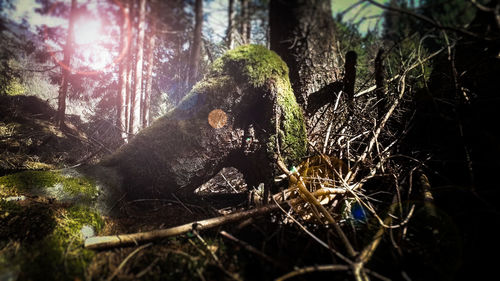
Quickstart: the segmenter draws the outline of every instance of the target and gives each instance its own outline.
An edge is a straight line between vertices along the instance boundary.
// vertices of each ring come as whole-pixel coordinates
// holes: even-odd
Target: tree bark
[[[156,40],[156,22],[153,20],[151,24],[151,29],[147,46],[148,46],[147,59],[147,67],[145,81],[146,84],[144,88],[144,100],[142,106],[142,128],[149,126],[150,120],[150,108],[151,98],[152,84],[153,80],[152,79],[152,75],[154,67],[154,55]]]
[[[127,70],[126,68],[127,73],[126,86],[125,109],[125,128],[124,132],[125,136],[125,141],[129,141],[128,140],[130,129],[130,118],[131,98],[133,90],[133,66],[134,60],[132,54],[133,54],[134,46],[132,42],[130,42],[130,48],[126,60]]]
[[[141,109],[141,101],[142,79],[142,75],[143,59],[144,51],[143,44],[144,46],[145,28],[146,0],[139,0],[139,10],[138,31],[136,49],[136,58],[134,84],[134,90],[132,91],[130,107],[130,113],[129,134],[136,134],[141,127],[141,121],[140,117]]]
[[[66,43],[64,49],[64,55],[61,68],[62,72],[62,79],[58,97],[58,108],[56,116],[56,122],[59,127],[62,128],[65,126],[65,115],[67,94],[69,83],[69,77],[71,70],[71,60],[74,36],[74,26],[75,14],[77,2],[76,0],[72,0],[71,3],[68,32],[67,33]]]
[[[234,7],[235,3],[234,0],[229,0],[228,7],[228,25],[226,33],[226,43],[228,50],[230,50],[234,48],[234,27],[235,11]]]
[[[335,26],[332,16],[330,0],[270,0],[270,37],[271,49],[278,53],[287,64],[290,70],[290,78],[297,102],[306,108],[308,97],[311,93],[316,92],[326,85],[338,80],[338,70],[337,51],[335,47]]]
[[[120,61],[119,68],[119,76],[117,98],[116,109],[117,107],[117,114],[116,125],[120,130],[122,139],[125,140],[127,139],[127,117],[128,109],[127,111],[128,103],[127,91],[128,65],[128,59],[130,39],[130,29],[129,8],[129,4],[127,0],[123,4],[123,16],[124,16],[122,24],[120,28],[120,48],[122,57]]]
[[[199,72],[199,63],[201,55],[201,40],[202,34],[203,12],[203,0],[195,0],[195,26],[193,36],[193,43],[191,47],[190,63],[190,67],[188,80],[188,84],[189,88],[197,81]]]
[[[247,0],[242,0],[240,1],[241,9],[241,14],[240,31],[240,35],[242,39],[242,43],[244,44],[248,44],[250,40],[249,41],[250,37],[249,27],[250,29],[249,22],[249,1]]]

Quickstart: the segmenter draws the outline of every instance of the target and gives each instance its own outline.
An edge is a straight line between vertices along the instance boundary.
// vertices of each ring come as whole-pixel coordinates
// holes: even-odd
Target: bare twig
[[[246,250],[256,255],[277,267],[283,268],[283,269],[287,268],[286,266],[265,254],[246,242],[239,239],[235,237],[229,233],[225,231],[220,231],[219,233],[224,237],[232,241],[237,243],[243,247]]]
[[[449,30],[481,40],[487,40],[489,41],[497,39],[497,38],[486,37],[486,36],[474,33],[462,28],[458,28],[450,26],[445,26],[440,23],[425,16],[411,11],[410,10],[381,4],[373,0],[365,0],[368,2],[380,8],[391,11],[400,13],[405,14],[418,19],[442,30]]]
[[[338,265],[321,265],[306,267],[298,269],[295,270],[277,278],[276,281],[283,281],[299,275],[301,275],[314,272],[323,271],[347,271],[351,268],[350,267],[346,265],[340,265],[336,264]]]
[[[108,236],[98,236],[89,238],[85,240],[85,248],[92,249],[98,249],[136,244],[143,242],[151,241],[162,238],[174,236],[186,233],[195,229],[199,231],[209,229],[221,225],[241,220],[250,217],[259,216],[277,209],[279,208],[275,205],[269,205],[247,211],[235,213],[225,216],[218,217],[190,223],[175,227],[170,228],[137,233]]]
[[[323,205],[321,205],[314,195],[309,192],[305,185],[303,180],[299,174],[293,174],[289,171],[281,160],[278,160],[278,167],[285,173],[289,176],[290,182],[297,185],[300,191],[306,199],[305,200],[316,207],[323,215],[334,228],[337,233],[340,237],[349,255],[352,257],[356,256],[357,254],[347,237],[336,221],[330,213]]]

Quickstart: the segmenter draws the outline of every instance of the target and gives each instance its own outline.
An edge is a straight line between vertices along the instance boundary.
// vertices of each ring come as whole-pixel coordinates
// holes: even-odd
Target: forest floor
[[[96,250],[84,249],[84,241],[87,237],[141,232],[167,228],[248,209],[251,201],[241,174],[236,169],[226,168],[198,190],[197,195],[190,198],[172,198],[127,200],[120,198],[104,212],[96,203],[102,194],[99,184],[77,172],[75,166],[95,163],[119,147],[106,136],[114,132],[99,124],[97,135],[95,128],[70,117],[66,130],[59,130],[53,123],[54,110],[37,98],[20,96],[10,97],[0,96],[0,280],[260,280],[273,280],[290,272],[298,273],[294,280],[353,280],[351,270],[338,270],[333,266],[344,263],[331,249],[343,249],[338,236],[330,226],[303,220],[302,226],[317,236],[309,235],[279,211],[260,217],[253,217],[198,233],[194,231],[144,244]],[[494,262],[477,259],[496,231],[478,231],[489,224],[498,225],[497,216],[474,215],[483,209],[476,207],[473,214],[466,209],[485,205],[468,193],[448,192],[448,187],[434,190],[437,208],[429,210],[428,203],[421,201],[408,201],[415,207],[410,222],[404,227],[404,237],[395,229],[381,241],[376,254],[366,266],[394,280],[457,280],[478,274],[471,265]],[[346,233],[355,248],[362,249],[371,242],[380,225],[376,218],[356,220],[338,216]],[[384,176],[369,183],[370,200],[382,203],[382,208],[388,208],[392,195],[385,191],[376,191],[380,186],[386,189],[393,184]],[[327,241],[330,249],[319,245],[318,240]],[[352,214],[362,209],[353,205]],[[308,268],[309,273],[301,272],[297,268]],[[467,272],[462,277],[456,273]]]
[[[319,253],[302,254],[308,249],[309,238],[306,247],[296,240],[303,236],[293,226],[272,224],[268,218],[251,218],[236,225],[204,232],[202,237],[196,233],[190,233],[137,247],[123,247],[98,251],[83,249],[83,239],[96,235],[107,235],[140,232],[169,227],[230,213],[248,207],[248,197],[242,176],[236,169],[226,168],[198,190],[198,195],[188,201],[179,198],[120,202],[110,207],[116,209],[113,216],[103,215],[94,204],[100,192],[92,180],[78,174],[73,170],[75,166],[94,163],[114,149],[113,144],[106,144],[104,139],[90,138],[83,123],[71,118],[65,130],[58,129],[53,122],[54,110],[45,102],[34,97],[18,96],[12,97],[0,96],[0,188],[0,280],[223,280],[269,280],[285,273],[303,260],[314,260]],[[240,242],[230,241],[219,233],[224,230],[237,236]],[[258,249],[257,254],[249,252],[241,241],[252,243]],[[284,233],[293,234],[294,240],[292,246],[284,244]],[[272,258],[264,253],[272,253]]]

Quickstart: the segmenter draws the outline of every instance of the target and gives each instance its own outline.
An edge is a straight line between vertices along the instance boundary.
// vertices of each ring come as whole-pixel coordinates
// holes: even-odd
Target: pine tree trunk
[[[156,41],[156,35],[155,37],[156,27],[156,22],[152,21],[151,25],[151,29],[147,46],[148,46],[147,57],[146,62],[147,60],[147,67],[145,81],[146,85],[144,91],[144,101],[142,105],[142,124],[143,128],[149,126],[150,121],[150,108],[152,85],[152,76],[154,65],[154,53]]]
[[[117,107],[117,117],[116,124],[122,133],[122,139],[125,140],[127,139],[127,115],[128,97],[127,93],[128,63],[129,46],[130,42],[129,38],[130,34],[129,7],[129,3],[125,2],[123,5],[123,10],[124,16],[123,21],[121,27],[120,42],[121,58],[119,66],[119,80],[118,87],[116,109]]]
[[[126,87],[125,108],[125,130],[124,130],[126,137],[125,139],[127,142],[129,134],[130,130],[130,117],[131,99],[133,83],[133,62],[134,62],[132,54],[133,54],[134,46],[131,41],[129,50],[128,55],[126,58],[126,62],[125,62],[127,66],[126,70],[127,72]]]
[[[310,94],[319,90],[326,85],[338,80],[338,56],[335,43],[335,26],[332,16],[330,0],[270,0],[270,37],[271,49],[279,54],[289,67],[292,86],[298,102],[305,108],[307,104],[307,99]]]
[[[129,132],[132,134],[136,134],[141,127],[141,120],[140,116],[141,110],[141,105],[142,75],[143,59],[144,51],[143,44],[144,46],[145,27],[146,0],[140,0],[139,5],[139,11],[138,32],[136,48],[136,62],[135,66],[134,89],[131,96],[130,121],[130,125]]]
[[[202,33],[203,11],[203,0],[195,0],[195,25],[193,37],[193,43],[191,47],[190,66],[188,81],[189,89],[195,83],[198,77],[200,56],[201,56],[201,39]]]
[[[56,120],[57,124],[60,128],[64,128],[65,122],[66,101],[69,82],[69,78],[71,66],[71,62],[73,39],[75,14],[77,2],[76,0],[72,0],[71,3],[68,32],[64,49],[64,55],[62,63],[62,79],[58,97],[58,108],[56,116]]]
[[[241,7],[241,17],[240,30],[240,34],[242,39],[242,43],[244,44],[248,44],[249,42],[249,21],[248,0],[242,0],[240,1]]]
[[[228,24],[226,36],[226,40],[227,48],[230,50],[234,48],[234,25],[235,13],[234,4],[235,4],[234,0],[229,0],[228,7]]]

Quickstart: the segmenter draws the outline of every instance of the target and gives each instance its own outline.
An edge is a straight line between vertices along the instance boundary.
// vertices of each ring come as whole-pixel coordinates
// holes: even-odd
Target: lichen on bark
[[[191,91],[178,106],[144,130],[102,164],[103,165],[116,168],[123,178],[123,184],[134,196],[166,196],[172,193],[189,194],[224,167],[236,167],[242,172],[250,186],[261,182],[270,183],[276,170],[275,162],[278,154],[290,165],[297,163],[306,151],[306,134],[303,116],[293,94],[288,77],[288,68],[278,55],[262,46],[252,45],[245,45],[230,51],[215,61],[205,78],[195,85]],[[217,116],[218,120],[209,120],[210,116]]]

